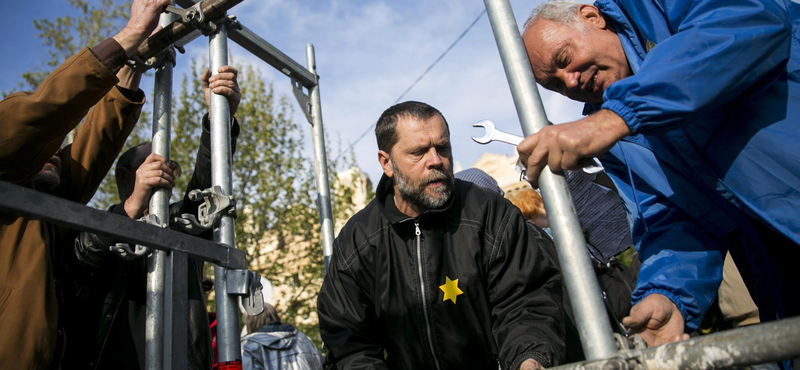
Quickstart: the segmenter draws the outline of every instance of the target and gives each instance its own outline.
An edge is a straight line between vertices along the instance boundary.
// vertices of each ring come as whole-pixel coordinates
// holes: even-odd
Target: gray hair
[[[526,29],[539,19],[543,19],[558,23],[564,24],[578,31],[582,32],[585,30],[585,26],[580,20],[578,12],[579,8],[583,3],[567,0],[553,0],[542,3],[535,7],[524,24],[524,29]]]

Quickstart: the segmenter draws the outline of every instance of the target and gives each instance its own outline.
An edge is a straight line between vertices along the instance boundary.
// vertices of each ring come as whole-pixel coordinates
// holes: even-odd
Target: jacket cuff
[[[642,294],[640,298],[632,301],[632,306],[642,301],[643,299],[652,294],[660,294],[666,297],[676,305],[684,320],[685,332],[690,332],[696,330],[699,326],[702,318],[691,317],[687,309],[678,296],[668,290],[662,289],[651,289]]]
[[[641,133],[637,131],[641,128],[641,123],[635,114],[633,110],[628,107],[618,100],[610,100],[602,103],[601,109],[607,109],[612,111],[621,117],[625,121],[632,133],[631,135],[635,135]]]
[[[135,105],[143,106],[146,98],[145,94],[141,89],[137,89],[136,91],[128,89],[115,86],[108,92],[108,96],[114,99],[115,103],[123,107]]]
[[[202,119],[201,145],[210,152],[210,120],[209,115],[207,112]],[[238,121],[234,116],[230,123],[231,149],[232,155],[236,150],[236,139],[238,138],[240,131],[240,126]]]
[[[542,367],[547,368],[551,367],[553,364],[550,363],[548,356],[539,352],[532,351],[528,351],[522,353],[516,357],[511,366],[510,370],[518,370],[521,365],[525,360],[529,359],[533,359],[539,363]]]
[[[116,74],[125,64],[128,59],[125,51],[119,43],[112,37],[110,37],[90,49],[95,56],[112,74]]]

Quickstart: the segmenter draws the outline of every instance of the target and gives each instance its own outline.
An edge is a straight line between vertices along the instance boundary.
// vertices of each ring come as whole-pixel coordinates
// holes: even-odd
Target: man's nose
[[[564,83],[566,90],[574,90],[579,88],[580,82],[580,72],[576,71],[570,72],[565,70],[561,70],[560,75],[561,73],[561,79]]]
[[[427,164],[429,168],[437,168],[441,167],[443,163],[441,157],[438,152],[435,148],[433,148],[429,151],[428,155]]]

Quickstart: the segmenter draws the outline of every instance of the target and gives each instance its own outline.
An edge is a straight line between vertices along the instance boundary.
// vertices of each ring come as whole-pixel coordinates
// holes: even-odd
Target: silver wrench
[[[473,136],[472,139],[479,144],[487,144],[493,141],[498,141],[510,144],[515,146],[520,144],[524,138],[519,136],[507,133],[496,129],[494,123],[489,120],[483,120],[472,125],[475,127],[484,127],[484,135],[477,137]],[[583,171],[589,174],[594,174],[604,171],[602,165],[597,158],[592,158],[594,164],[583,168]]]

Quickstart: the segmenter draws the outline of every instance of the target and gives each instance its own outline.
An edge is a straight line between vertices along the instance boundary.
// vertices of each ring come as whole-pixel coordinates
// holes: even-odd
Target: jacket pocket
[[[8,305],[8,304],[15,293],[15,289],[7,287],[1,284],[0,285],[0,318],[3,314]]]

